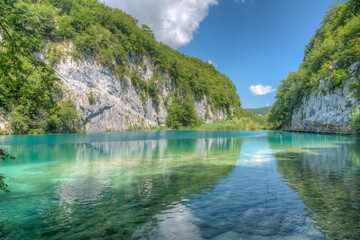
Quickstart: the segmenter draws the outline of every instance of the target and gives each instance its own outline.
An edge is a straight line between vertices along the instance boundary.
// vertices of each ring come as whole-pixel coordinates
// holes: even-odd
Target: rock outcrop
[[[8,127],[10,124],[5,118],[4,120],[4,116],[3,116],[0,111],[0,134],[8,134],[10,133],[8,129],[10,128]]]
[[[82,128],[85,128],[87,132],[116,131],[126,130],[133,127],[148,128],[162,126],[166,125],[167,110],[171,103],[171,96],[175,91],[175,82],[166,74],[159,72],[151,61],[145,57],[141,56],[130,56],[127,61],[129,70],[137,72],[145,82],[153,78],[155,73],[158,77],[155,80],[157,90],[159,93],[159,101],[154,102],[150,96],[145,94],[134,86],[130,77],[124,76],[121,79],[112,73],[111,69],[97,63],[90,57],[82,61],[75,60],[70,57],[64,59],[54,67],[58,77],[62,79],[65,87],[64,91],[66,96],[71,98],[76,102],[76,106],[83,120]],[[227,114],[225,110],[221,109],[212,110],[206,96],[199,100],[194,100],[194,105],[199,118],[208,123],[217,120],[223,120],[227,119]]]
[[[360,105],[358,98],[352,93],[351,84],[352,81],[356,81],[360,68],[360,62],[357,62],[350,67],[348,71],[352,77],[349,82],[342,87],[339,87],[333,90],[328,87],[329,80],[322,80],[319,85],[318,89],[302,100],[300,107],[293,111],[292,117],[291,128],[299,130],[311,126],[315,130],[324,128],[331,126],[339,130],[346,131],[350,130],[350,121],[351,123],[350,115],[355,107]]]

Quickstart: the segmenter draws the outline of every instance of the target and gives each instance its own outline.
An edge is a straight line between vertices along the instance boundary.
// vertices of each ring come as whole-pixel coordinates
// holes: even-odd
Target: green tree
[[[227,112],[230,117],[239,116],[241,104],[234,85],[229,78],[217,71],[214,66],[195,58],[187,56],[162,43],[157,42],[151,29],[145,25],[139,27],[136,19],[118,9],[113,9],[96,0],[48,0],[44,1],[26,0],[2,0],[0,12],[1,21],[10,34],[3,34],[2,49],[0,60],[1,67],[0,78],[0,106],[14,121],[13,127],[15,132],[22,133],[55,131],[70,128],[59,127],[56,120],[57,116],[56,111],[60,111],[61,107],[57,103],[57,96],[61,95],[56,87],[60,82],[55,76],[52,70],[44,62],[34,58],[33,52],[43,52],[47,62],[52,66],[68,56],[78,60],[91,58],[97,63],[109,68],[118,79],[124,79],[124,75],[132,78],[132,84],[139,90],[144,104],[149,96],[154,103],[159,103],[161,97],[156,85],[165,77],[170,76],[171,85],[175,91],[174,95],[192,102],[206,97],[213,110],[221,109]],[[138,77],[138,68],[143,65],[145,59],[151,62],[154,73],[159,75],[147,82]],[[129,58],[136,57],[135,68],[129,67]],[[52,127],[43,129],[50,122]],[[191,113],[189,121],[193,121]]]
[[[357,135],[360,136],[360,107],[356,107],[358,108],[355,108],[353,112],[350,117],[351,117],[351,124],[353,132]]]
[[[45,133],[48,129],[47,127],[50,120],[50,116],[59,111],[66,106],[58,105],[56,100],[60,90],[56,85],[60,83],[53,70],[49,67],[41,60],[36,58],[33,52],[41,52],[43,39],[38,37],[46,35],[50,39],[53,37],[52,33],[55,29],[54,20],[55,9],[47,5],[39,5],[38,8],[31,4],[19,1],[9,1],[0,1],[0,33],[1,35],[0,64],[0,106],[1,112],[10,119],[11,125],[13,132],[22,134],[29,133]]]
[[[187,97],[185,98],[181,98],[178,97],[174,98],[171,105],[168,110],[168,115],[166,121],[166,122],[168,126],[174,128],[172,129],[177,129],[180,127],[185,126],[183,127],[190,126],[195,126],[199,124],[199,120],[198,118],[195,110],[193,101]]]
[[[360,60],[360,4],[358,0],[351,0],[345,2],[333,4],[325,16],[321,26],[308,44],[305,49],[305,57],[297,72],[291,72],[286,79],[281,81],[276,97],[276,101],[269,112],[268,119],[270,125],[274,128],[278,128],[284,124],[290,124],[292,118],[292,114],[300,105],[303,99],[318,89],[320,80],[327,80],[324,90],[331,91],[344,86],[348,83],[352,85],[351,89],[353,95],[360,99],[360,84],[359,78],[354,77],[348,70],[350,66]]]
[[[9,190],[7,188],[8,185],[4,182],[5,176],[2,174],[0,174],[0,191],[9,192]],[[4,161],[8,159],[14,160],[16,159],[15,157],[10,155],[6,153],[5,152],[1,147],[0,150],[0,159]]]

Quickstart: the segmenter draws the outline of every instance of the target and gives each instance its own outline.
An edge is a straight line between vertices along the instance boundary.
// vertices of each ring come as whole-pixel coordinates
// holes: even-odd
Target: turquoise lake
[[[215,239],[360,239],[360,138],[351,137],[266,131],[253,132],[225,131],[147,131],[135,132],[21,136],[0,136],[0,146],[17,158],[13,161],[9,160],[0,162],[0,173],[5,174],[10,193],[0,193],[0,239]]]

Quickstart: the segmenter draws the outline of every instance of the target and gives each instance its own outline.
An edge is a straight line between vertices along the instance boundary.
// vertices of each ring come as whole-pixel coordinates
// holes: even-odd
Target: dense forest
[[[268,113],[271,107],[272,106],[266,106],[268,107],[257,108],[249,109],[245,109],[247,110],[262,116],[262,117],[266,117],[266,116]]]
[[[360,60],[360,2],[357,0],[351,0],[346,2],[333,4],[323,19],[321,26],[311,40],[306,46],[304,59],[297,72],[290,72],[287,78],[281,81],[276,97],[276,101],[269,113],[268,118],[270,125],[274,128],[278,128],[284,124],[290,124],[293,111],[298,107],[303,99],[317,89],[321,80],[327,80],[327,88],[331,90],[344,87],[345,84],[351,84],[352,94],[360,99],[360,84],[359,73],[354,77],[350,75],[348,68],[353,64]],[[353,120],[353,125],[360,124],[360,118],[358,113],[354,109]]]
[[[169,107],[169,111],[174,113],[167,122],[170,127],[193,125],[200,123],[195,113],[194,106],[194,100],[206,95],[210,100],[212,109],[225,109],[229,116],[240,117],[240,100],[234,85],[229,78],[217,71],[213,65],[193,57],[186,56],[164,44],[157,42],[150,28],[145,25],[139,27],[138,21],[134,18],[120,10],[111,8],[95,0],[1,0],[0,10],[1,24],[0,29],[1,33],[0,78],[0,113],[9,117],[14,133],[49,132],[67,132],[76,130],[80,118],[75,110],[75,105],[71,100],[62,98],[61,87],[61,82],[55,75],[52,67],[69,54],[75,59],[85,59],[90,56],[98,63],[110,68],[113,73],[120,80],[127,76],[131,77],[131,81],[139,90],[151,97],[153,101],[157,101],[159,94],[153,81],[144,81],[133,71],[128,67],[127,59],[131,55],[146,56],[154,63],[158,71],[168,75],[175,81],[176,91],[173,95],[173,105]],[[34,53],[43,53],[46,58],[45,62],[36,59]]]
[[[74,104],[70,100],[58,99],[60,89],[55,85],[60,82],[56,77],[53,70],[43,62],[39,61],[34,57],[33,53],[40,51],[44,43],[34,33],[34,29],[45,34],[45,30],[38,26],[35,27],[35,21],[32,28],[25,20],[28,15],[19,14],[18,10],[21,6],[12,1],[0,1],[0,34],[1,38],[0,63],[0,115],[6,115],[11,121],[11,127],[14,133],[51,132],[70,132],[75,130],[78,117]]]

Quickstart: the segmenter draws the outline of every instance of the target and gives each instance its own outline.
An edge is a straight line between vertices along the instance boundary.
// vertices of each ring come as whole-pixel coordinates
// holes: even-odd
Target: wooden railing
[[[282,129],[283,131],[296,132],[304,132],[313,133],[332,134],[338,134],[346,132],[350,132],[350,129],[348,127],[344,127],[338,126],[331,124],[306,124],[302,126],[299,125],[290,127],[291,126],[283,126]]]

